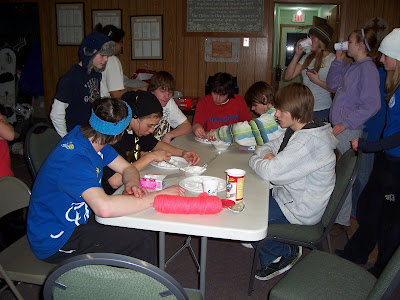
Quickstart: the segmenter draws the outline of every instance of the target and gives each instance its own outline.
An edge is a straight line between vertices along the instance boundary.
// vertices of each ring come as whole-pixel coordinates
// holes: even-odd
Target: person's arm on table
[[[318,170],[319,166],[318,164],[310,164],[310,153],[308,148],[303,144],[291,141],[288,144],[285,149],[277,154],[272,151],[261,156],[254,155],[250,158],[249,165],[256,173],[259,176],[265,180],[271,181],[275,184],[279,185],[283,185],[298,181],[299,180],[308,174]],[[303,167],[307,165],[307,168]],[[307,169],[307,172],[303,171]]]
[[[160,191],[144,195],[140,198],[137,198],[132,195],[107,195],[102,188],[96,187],[90,188],[82,193],[82,197],[97,216],[104,218],[117,217],[132,214],[140,211],[152,206],[155,198],[158,195],[169,195],[184,196],[185,190],[180,187],[175,185]]]
[[[207,137],[204,127],[207,123],[207,108],[205,104],[206,98],[207,97],[202,97],[204,98],[200,99],[196,106],[195,114],[194,115],[192,125],[192,130],[196,137],[203,139],[206,139]]]
[[[206,139],[207,137],[207,135],[203,127],[203,126],[198,123],[194,123],[192,127],[193,132],[197,138]]]
[[[130,194],[134,194],[135,198],[136,197],[142,198],[143,194],[148,194],[147,190],[140,188],[140,176],[138,171],[135,166],[127,162],[122,156],[119,155],[107,166],[111,169],[117,173],[109,179],[109,183],[113,188],[117,188],[123,184],[125,185],[125,189],[124,193]],[[121,176],[116,176],[118,174]]]
[[[162,141],[166,143],[170,143],[173,138],[190,133],[192,129],[190,122],[186,119],[186,120],[174,129],[167,133],[166,133],[162,139]]]
[[[148,154],[142,157],[138,160],[132,163],[132,164],[139,172],[146,168],[152,161],[161,161],[164,159],[170,160],[170,154],[167,154],[167,152],[157,151],[153,151],[155,152],[148,152]],[[118,188],[123,184],[122,179],[122,175],[119,173],[114,173],[109,179],[108,177],[108,182],[113,189],[117,189]]]
[[[199,156],[196,152],[192,151],[188,151],[178,148],[166,143],[159,141],[153,150],[163,150],[167,151],[173,155],[174,156],[178,156],[183,157],[186,161],[190,162],[194,165],[195,165],[200,161],[200,157]]]

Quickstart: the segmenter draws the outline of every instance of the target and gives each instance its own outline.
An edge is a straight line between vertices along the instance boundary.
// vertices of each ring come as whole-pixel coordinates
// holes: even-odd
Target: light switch
[[[243,47],[249,47],[249,38],[243,38]]]

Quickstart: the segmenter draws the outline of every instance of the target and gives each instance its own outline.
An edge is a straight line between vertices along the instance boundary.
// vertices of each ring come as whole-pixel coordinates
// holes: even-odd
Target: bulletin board
[[[76,3],[56,3],[57,32],[57,41],[58,45],[80,45],[85,35],[84,26],[84,2],[78,2]]]
[[[161,15],[151,15],[147,16],[131,16],[131,39],[132,43],[131,46],[132,60],[159,60],[163,59],[163,20]]]
[[[92,28],[94,29],[97,24],[99,23],[103,25],[103,27],[107,25],[112,25],[120,29],[122,28],[122,10],[120,9],[98,10],[96,10],[98,9],[92,10]]]

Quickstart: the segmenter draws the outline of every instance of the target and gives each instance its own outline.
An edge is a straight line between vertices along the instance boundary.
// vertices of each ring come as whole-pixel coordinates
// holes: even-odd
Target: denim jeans
[[[317,118],[321,120],[322,121],[326,121],[328,119],[329,115],[330,109],[323,109],[325,110],[315,111],[314,110],[313,114],[314,119]]]
[[[265,268],[271,264],[275,259],[281,256],[284,257],[289,257],[291,254],[289,245],[285,243],[270,240],[263,242],[260,251],[260,255],[259,253],[261,267]],[[268,224],[277,224],[290,223],[286,218],[282,212],[276,200],[272,196],[272,190],[270,190],[269,203],[269,207]],[[255,249],[257,246],[258,242],[251,243]]]

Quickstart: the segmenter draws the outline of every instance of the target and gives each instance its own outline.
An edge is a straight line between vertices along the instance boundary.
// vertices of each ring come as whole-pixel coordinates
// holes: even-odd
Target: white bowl
[[[218,140],[216,141],[212,141],[212,143],[216,149],[220,151],[225,150],[229,149],[227,148],[232,144],[222,141]]]
[[[189,177],[190,176],[198,176],[205,172],[206,170],[207,169],[199,166],[189,166],[182,168],[185,170],[184,174]]]

